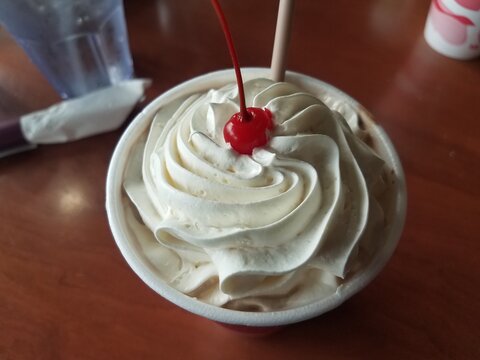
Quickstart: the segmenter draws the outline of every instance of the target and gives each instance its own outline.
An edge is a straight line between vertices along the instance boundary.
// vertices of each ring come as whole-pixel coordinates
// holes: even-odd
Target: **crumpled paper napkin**
[[[100,89],[80,97],[63,101],[46,109],[28,114],[8,121],[0,122],[0,158],[26,150],[34,148],[39,144],[50,144],[63,143],[114,130],[121,126],[135,106],[144,95],[144,91],[152,82],[147,79],[134,79],[121,82],[110,87]]]

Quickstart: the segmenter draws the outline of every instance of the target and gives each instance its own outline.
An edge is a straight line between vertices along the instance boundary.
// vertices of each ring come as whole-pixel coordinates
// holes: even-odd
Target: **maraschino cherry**
[[[226,124],[223,131],[225,141],[230,144],[233,149],[241,154],[251,155],[254,148],[263,146],[267,144],[269,140],[269,132],[273,129],[274,125],[272,118],[272,114],[268,109],[264,109],[253,107],[246,108],[244,90],[242,78],[238,60],[226,19],[219,3],[217,0],[210,0],[216,12],[222,27],[227,43],[234,68],[238,87],[240,107],[240,111],[232,116]]]

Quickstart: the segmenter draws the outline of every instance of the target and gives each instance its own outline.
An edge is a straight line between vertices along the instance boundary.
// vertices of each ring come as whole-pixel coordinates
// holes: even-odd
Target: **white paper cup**
[[[376,125],[363,115],[378,152],[395,172],[397,177],[391,209],[393,220],[383,241],[384,245],[378,251],[373,259],[362,271],[355,274],[346,280],[335,294],[307,305],[291,309],[269,312],[249,312],[226,309],[207,304],[186,295],[173,288],[156,275],[155,270],[141,249],[137,240],[127,225],[125,211],[122,200],[126,196],[123,190],[123,182],[126,165],[132,147],[143,134],[147,131],[156,112],[163,106],[178,98],[194,93],[216,88],[235,81],[233,70],[224,70],[203,75],[176,86],[153,101],[133,120],[119,141],[112,157],[107,177],[106,192],[106,207],[110,226],[115,240],[122,254],[135,273],[150,287],[160,295],[175,304],[193,313],[244,331],[248,327],[276,327],[298,322],[318,316],[338,306],[367,285],[379,273],[393,253],[401,234],[404,224],[406,208],[406,194],[404,174],[399,159],[391,142],[381,127]],[[299,73],[287,72],[286,81],[296,84],[307,91],[321,97],[326,94],[330,94],[347,103],[353,108],[363,112],[363,108],[353,99],[334,87],[314,78]],[[270,69],[260,68],[241,69],[245,80],[270,76]]]
[[[432,0],[425,27],[424,34],[427,43],[436,51],[446,56],[458,59],[472,59],[480,55],[480,0]]]

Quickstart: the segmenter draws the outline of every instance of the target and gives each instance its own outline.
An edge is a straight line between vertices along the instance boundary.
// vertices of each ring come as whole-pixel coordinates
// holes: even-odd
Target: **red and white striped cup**
[[[432,0],[425,28],[424,35],[427,42],[434,50],[446,56],[458,59],[472,59],[480,55],[480,0]]]

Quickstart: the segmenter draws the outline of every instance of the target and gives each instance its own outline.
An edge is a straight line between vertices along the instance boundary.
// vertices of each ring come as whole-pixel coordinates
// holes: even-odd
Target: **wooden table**
[[[122,130],[63,145],[42,146],[35,150],[0,160],[0,359],[382,359],[479,359],[480,349],[480,61],[457,61],[441,56],[429,48],[422,37],[429,0],[401,0],[325,1],[305,0],[297,2],[288,68],[319,78],[341,88],[366,106],[390,135],[400,154],[406,172],[409,198],[406,228],[395,254],[380,276],[368,287],[339,308],[323,316],[287,328],[269,337],[248,338],[188,313],[165,301],[141,282],[124,261],[110,234],[105,211],[105,180],[109,159]],[[138,77],[153,78],[153,85],[147,92],[147,102],[176,84],[197,75],[231,66],[222,33],[208,1],[127,0],[125,4],[132,52]],[[0,120],[43,108],[59,100],[56,94],[5,32],[0,32]],[[276,0],[223,1],[236,40],[242,66],[269,66],[276,14]]]

